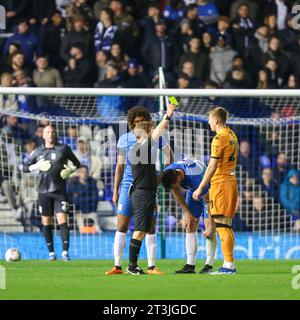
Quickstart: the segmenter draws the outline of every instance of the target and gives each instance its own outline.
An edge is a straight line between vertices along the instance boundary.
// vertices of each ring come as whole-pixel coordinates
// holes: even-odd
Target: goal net
[[[79,176],[69,178],[68,189],[70,200],[70,225],[72,232],[72,246],[73,256],[83,258],[111,258],[114,232],[116,225],[115,209],[112,203],[113,181],[117,156],[117,143],[120,135],[128,131],[126,120],[126,111],[136,105],[146,106],[152,113],[153,120],[157,123],[161,117],[161,112],[166,106],[165,97],[175,95],[179,102],[179,108],[164,135],[174,152],[175,161],[188,158],[209,162],[210,146],[213,135],[207,123],[207,112],[217,105],[223,106],[230,112],[229,125],[239,137],[240,151],[236,173],[239,189],[239,198],[234,221],[237,243],[237,257],[256,258],[299,258],[300,206],[300,181],[300,97],[297,91],[243,90],[181,90],[161,89],[141,90],[121,89],[109,90],[89,89],[78,90],[62,89],[12,88],[8,91],[2,90],[0,94],[10,98],[13,103],[0,106],[1,131],[0,148],[0,180],[1,186],[0,203],[0,257],[6,248],[13,246],[23,246],[26,258],[43,258],[45,249],[40,235],[41,225],[36,193],[38,176],[34,173],[24,174],[21,167],[31,151],[42,142],[42,127],[49,122],[55,125],[59,141],[68,144],[88,170],[90,184],[83,196],[79,191]],[[158,200],[158,214],[157,231],[160,243],[158,256],[170,258],[183,258],[185,253],[182,211],[169,193],[160,188]],[[205,240],[199,236],[199,257],[203,257],[205,249]],[[165,157],[160,153],[157,159],[157,171],[161,170]],[[200,221],[199,234],[204,223]]]

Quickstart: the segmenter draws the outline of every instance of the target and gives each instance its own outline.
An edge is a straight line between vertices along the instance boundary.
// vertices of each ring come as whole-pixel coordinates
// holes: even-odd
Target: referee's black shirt
[[[52,148],[47,148],[43,145],[37,148],[31,153],[27,162],[24,166],[23,169],[24,172],[29,172],[29,166],[37,162],[42,159],[51,161],[51,168],[46,172],[40,172],[39,176],[38,189],[38,193],[45,193],[61,191],[66,191],[66,181],[60,177],[60,172],[64,169],[64,165],[70,160],[78,169],[80,167],[80,163],[74,154],[69,146],[65,144],[57,144]]]
[[[129,155],[129,160],[131,164],[132,173],[133,179],[134,190],[142,190],[157,191],[156,174],[156,168],[155,164],[156,156],[155,158],[152,151],[151,153],[151,148],[154,143],[150,138],[142,142],[144,143],[136,143],[131,149]]]

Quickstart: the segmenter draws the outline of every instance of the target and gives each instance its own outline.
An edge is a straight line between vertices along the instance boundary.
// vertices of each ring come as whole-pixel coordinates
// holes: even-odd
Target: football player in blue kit
[[[195,189],[197,189],[205,173],[207,166],[202,162],[197,160],[185,159],[171,164],[165,168],[162,177],[162,183],[164,188],[171,191],[177,203],[181,204],[184,214],[184,222],[186,234],[186,242],[187,264],[175,273],[195,273],[195,266],[198,247],[197,231],[201,215],[204,215],[205,228],[204,235],[206,238],[206,261],[204,266],[200,273],[211,273],[217,244],[215,228],[214,223],[208,211],[208,207],[209,197],[208,199],[209,184],[199,197],[199,201],[194,200],[192,196]],[[185,189],[186,193],[185,198],[181,192],[181,188]]]
[[[118,155],[114,181],[114,187],[113,202],[117,210],[117,228],[114,240],[114,267],[106,272],[104,273],[107,275],[123,274],[121,262],[125,246],[126,234],[128,230],[132,212],[131,200],[129,194],[129,188],[133,181],[130,163],[128,159],[130,149],[136,144],[136,137],[132,131],[139,122],[151,121],[151,115],[147,109],[143,107],[138,106],[132,108],[128,111],[127,120],[130,132],[121,135],[117,145]],[[157,243],[155,230],[156,220],[156,215],[155,213],[152,223],[151,229],[149,233],[147,233],[145,240],[148,262],[148,268],[147,273],[160,275],[163,274],[155,265],[156,257],[156,251]],[[164,154],[165,164],[169,164],[173,162],[173,154],[171,148],[163,137],[159,142],[152,147],[152,152],[157,152],[158,148],[162,149]]]

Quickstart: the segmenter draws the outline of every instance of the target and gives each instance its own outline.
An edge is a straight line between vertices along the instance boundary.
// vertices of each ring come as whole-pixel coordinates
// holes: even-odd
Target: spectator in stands
[[[43,135],[44,126],[40,124],[36,127],[33,137],[32,135],[32,139],[37,147],[42,146],[44,142]]]
[[[60,50],[60,54],[66,64],[68,64],[70,57],[69,55],[71,46],[75,43],[80,43],[82,46],[84,50],[86,56],[88,57],[93,54],[93,48],[92,37],[90,33],[85,30],[86,28],[86,23],[85,19],[81,16],[78,16],[74,18],[74,20],[72,30],[71,30],[62,38]]]
[[[140,21],[140,24],[144,41],[145,41],[151,37],[155,36],[156,30],[155,26],[156,22],[160,19],[160,11],[159,4],[154,2],[150,2],[147,9],[148,15]]]
[[[220,16],[218,20],[217,29],[217,34],[222,34],[226,36],[229,44],[232,46],[233,44],[232,34],[229,31],[230,24],[229,22],[229,18],[225,16]]]
[[[124,83],[119,67],[116,64],[112,63],[108,63],[106,70],[105,79],[96,85],[97,87],[102,88],[119,88],[123,87]]]
[[[276,181],[274,180],[273,173],[271,168],[265,168],[262,170],[261,179],[261,184],[263,188],[263,191],[266,191],[268,194],[268,196],[273,197],[276,201],[278,198],[278,185]]]
[[[17,141],[14,143],[18,143],[23,144],[28,138],[28,132],[22,128],[17,117],[13,116],[7,116],[6,119],[6,124],[3,128],[3,131],[7,138],[6,141],[10,141],[12,149],[13,147],[14,149],[14,145],[11,139],[15,139]],[[13,150],[10,158],[12,163],[16,163],[14,162],[15,154],[15,150]]]
[[[176,36],[176,40],[179,45],[182,52],[186,52],[188,49],[188,42],[191,35],[192,37],[193,32],[191,28],[191,25],[189,20],[185,18],[180,21],[180,27],[179,31]]]
[[[30,74],[30,69],[26,67],[25,63],[25,59],[24,54],[20,51],[16,51],[18,52],[13,53],[11,57],[11,61],[9,65],[5,69],[6,72],[13,73],[20,70],[24,70],[27,75],[29,76]]]
[[[282,183],[283,180],[286,176],[288,172],[291,168],[290,163],[289,165],[288,160],[286,155],[284,152],[280,152],[277,156],[275,166],[273,169],[274,177],[278,183]]]
[[[288,76],[290,72],[290,63],[288,58],[286,54],[281,50],[280,45],[280,41],[278,37],[272,36],[269,41],[268,51],[265,53],[263,57],[265,62],[270,59],[272,59],[276,61],[277,67],[277,71],[278,77],[282,79],[284,85],[287,81]]]
[[[183,17],[185,13],[185,5],[183,1],[181,0],[168,0],[164,8],[163,12],[163,16],[166,20],[171,22],[172,23],[177,21]]]
[[[100,11],[100,20],[97,25],[94,36],[94,43],[96,51],[97,52],[102,49],[103,50],[107,52],[109,52],[114,41],[116,37],[118,28],[115,24],[114,21],[114,13],[112,9],[108,8],[104,8],[104,9]]]
[[[10,0],[6,1],[1,1],[1,5],[5,6],[6,11],[6,15],[7,31],[13,31],[13,27],[18,23],[19,19],[23,18],[23,17],[27,16],[28,10],[29,0]]]
[[[257,176],[258,170],[258,161],[256,156],[250,144],[247,140],[242,140],[240,143],[240,150],[239,155],[238,162],[243,168],[245,170],[248,172],[250,177],[253,178]]]
[[[19,192],[19,203],[21,207],[26,207],[26,211],[24,210],[26,216],[26,212],[30,213],[33,207],[34,203],[37,199],[36,186],[38,182],[38,178],[39,174],[38,172],[32,172],[27,175],[21,175],[22,179],[20,179]],[[19,168],[18,168],[20,172],[23,172],[23,167],[27,162],[31,153],[35,150],[37,146],[34,140],[30,139],[25,142],[24,147],[24,151],[21,156]],[[26,219],[25,215],[22,219]]]
[[[276,82],[272,81],[271,80],[271,73],[270,69],[266,68],[262,68],[264,69],[259,70],[258,75],[257,85],[257,89],[277,89],[278,87]]]
[[[247,80],[245,71],[243,67],[239,67],[237,66],[232,69],[224,84],[224,88],[227,89],[246,89],[251,87],[251,85]]]
[[[8,49],[11,43],[19,42],[17,43],[19,43],[23,53],[24,53],[25,59],[27,65],[30,66],[32,65],[34,56],[35,54],[39,54],[41,51],[39,40],[37,36],[29,31],[29,27],[28,23],[26,19],[20,19],[18,23],[17,30],[17,32],[15,33],[10,37],[6,40],[4,48],[4,55],[8,54]]]
[[[21,52],[21,48],[19,44],[17,43],[11,43],[8,48],[8,52],[7,53],[0,62],[0,72],[2,72],[2,70],[8,70],[8,69],[12,64],[12,56],[17,52]]]
[[[91,8],[87,2],[87,0],[74,0],[66,6],[66,13],[67,17],[66,19],[68,32],[72,29],[73,22],[76,17],[77,16],[83,16],[86,22],[86,26],[85,30],[87,31],[93,28],[94,21],[93,12]]]
[[[233,58],[232,63],[232,68],[238,67],[236,68],[241,68],[244,70],[245,74],[245,78],[249,85],[249,87],[253,87],[253,83],[254,83],[252,75],[247,67],[248,65],[243,57],[239,55],[237,55]],[[252,65],[251,67],[251,72],[252,70]],[[230,70],[229,73],[227,74],[230,74]]]
[[[32,0],[30,1],[29,14],[29,23],[31,26],[42,25],[42,26],[47,24],[49,20],[49,18],[56,8],[56,5],[54,0]]]
[[[257,54],[266,53],[268,49],[268,41],[270,34],[269,28],[268,27],[263,25],[258,28],[255,33],[254,36],[257,40],[257,45],[260,50]]]
[[[69,145],[74,153],[77,149],[77,145],[78,133],[77,126],[75,125],[70,125],[67,129],[67,136],[65,136],[61,137],[61,143]]]
[[[300,88],[299,83],[299,78],[296,74],[292,73],[294,74],[290,74],[288,78],[288,81],[286,86],[283,87],[286,89],[298,89]]]
[[[299,33],[300,28],[294,28],[293,20],[295,16],[293,14],[289,14],[287,18],[287,24],[285,29],[279,31],[278,36],[280,40],[282,50],[284,50],[287,54],[291,60],[291,64],[293,67],[293,72],[296,72],[300,77],[300,61],[299,57],[300,53],[300,31]]]
[[[94,155],[90,149],[90,146],[88,141],[84,136],[80,136],[77,140],[77,150],[75,151],[75,155],[76,155],[81,164],[87,167],[90,173],[90,176],[97,180],[100,178],[101,163],[97,155]]]
[[[128,55],[124,54],[124,53],[119,43],[113,43],[111,47],[110,54],[110,58],[109,62],[117,65],[120,71],[121,70],[122,72],[126,71],[129,59]]]
[[[160,19],[156,24],[156,33],[154,37],[147,39],[144,43],[142,50],[142,55],[149,68],[150,74],[152,78],[155,71],[161,66],[165,69],[166,77],[166,81],[173,77],[173,73],[179,59],[180,52],[177,44],[171,36],[167,34],[167,28],[165,20]]]
[[[44,54],[42,54],[37,57],[36,62],[36,68],[33,72],[33,80],[34,84],[38,87],[60,87],[64,86],[62,81],[61,76],[58,70],[49,66],[48,58],[49,57]]]
[[[230,20],[233,21],[238,17],[238,13],[239,9],[242,4],[247,4],[249,9],[249,17],[250,17],[252,21],[258,21],[260,13],[259,14],[260,9],[258,4],[254,1],[250,0],[237,0],[233,2],[230,8]]]
[[[6,95],[2,95],[4,94],[0,95],[0,109],[8,111],[16,111],[19,109],[18,105],[18,101],[16,95],[10,95],[12,94]],[[12,87],[13,85],[13,76],[9,73],[2,73],[1,76],[1,87]]]
[[[115,22],[118,28],[118,32],[119,40],[121,46],[125,53],[130,54],[135,52],[135,47],[139,32],[137,25],[133,17],[124,10],[123,4],[121,0],[111,0],[110,4],[110,8],[114,11],[115,16],[114,17]]]
[[[219,13],[217,8],[214,2],[207,1],[205,0],[197,0],[199,18],[204,22],[207,27],[209,31],[214,31],[217,22],[219,17]]]
[[[187,6],[186,15],[186,20],[187,18],[190,22],[191,28],[193,32],[193,35],[198,37],[201,38],[206,30],[206,26],[204,22],[204,21],[201,20],[198,13],[198,8],[197,4],[193,3]]]
[[[49,64],[53,67],[57,68],[60,70],[62,70],[64,66],[64,62],[60,54],[60,50],[62,38],[66,32],[65,22],[62,16],[61,11],[55,10],[51,15],[49,23],[42,27],[41,32],[41,43],[43,53],[49,55]]]
[[[255,32],[255,22],[250,18],[249,13],[249,8],[247,4],[243,3],[239,6],[238,14],[237,18],[233,20],[232,27],[235,46],[234,46],[238,53],[242,55],[244,55],[246,50],[248,49],[251,41],[252,41],[254,32]]]
[[[271,36],[277,36],[278,32],[277,23],[277,19],[276,15],[268,15],[264,20],[264,25],[268,28],[270,37]]]
[[[17,221],[21,221],[23,209],[21,206],[18,206],[16,197],[15,196],[14,190],[8,178],[7,177],[3,177],[1,171],[0,174],[0,190],[1,188],[9,205],[12,210],[13,216],[16,220]],[[1,142],[0,144],[1,146]]]
[[[277,17],[278,23],[278,28],[279,30],[284,29],[288,10],[288,6],[285,4],[289,3],[291,6],[293,1],[285,0],[269,0],[263,2],[264,7],[263,8],[264,16],[269,15],[273,15]]]
[[[179,75],[177,80],[178,88],[181,89],[188,89],[190,85],[190,83],[189,76],[187,74],[183,73],[182,73],[180,74]],[[184,101],[184,98],[183,99]]]
[[[108,58],[108,54],[106,51],[102,50],[101,50],[96,53],[96,60],[95,60],[97,67],[98,71],[98,75],[97,80],[98,83],[104,80],[107,68]]]
[[[82,228],[84,219],[87,218],[91,219],[94,221],[97,231],[101,231],[98,222],[98,217],[96,211],[97,211],[98,197],[99,192],[97,186],[96,180],[89,176],[89,171],[88,167],[83,165],[79,170],[78,176],[71,178],[67,185],[67,190],[70,201],[72,203],[75,205],[76,211],[80,211],[76,215],[76,220],[79,230]]]
[[[189,88],[201,88],[199,87],[203,84],[201,79],[195,75],[195,67],[193,62],[191,61],[187,61],[183,63],[182,67],[181,72],[189,76]]]
[[[259,71],[263,65],[263,61],[262,57],[264,53],[266,53],[268,49],[269,37],[269,29],[265,26],[260,26],[255,32],[254,34],[253,41],[251,41],[248,48],[245,53],[245,58],[249,66],[251,66],[252,73],[252,77],[251,78],[255,81],[257,81],[258,70]]]
[[[117,96],[99,96],[97,99],[97,108],[100,115],[108,117],[119,115],[123,115],[125,111],[125,107],[123,103],[124,101],[123,97]],[[111,63],[107,65],[105,79],[99,83],[96,84],[97,87],[104,88],[120,88],[124,86],[124,81],[120,72],[117,65]]]
[[[227,43],[227,39],[225,35],[220,34],[218,37],[216,46],[215,46],[213,51],[210,54],[210,67],[211,65],[210,74],[210,80],[214,81],[220,85],[223,85],[227,72],[231,70],[232,66],[232,61],[234,56],[238,53],[232,49]]]
[[[280,186],[280,200],[285,209],[287,210],[288,214],[292,215],[294,220],[299,220],[300,218],[300,170],[289,170],[288,173],[284,179]]]
[[[148,80],[142,69],[142,68],[138,63],[136,59],[133,58],[128,61],[127,76],[124,83],[124,87],[129,88],[147,88],[149,85]]]
[[[16,70],[13,75],[14,75],[15,81],[15,86],[20,87],[31,87],[32,85],[32,80],[31,78],[27,76],[26,72],[23,70]]]
[[[103,10],[105,8],[109,7],[109,4],[110,0],[98,0],[94,2],[93,11],[93,13],[94,17],[98,18],[100,14],[101,10]]]
[[[71,47],[69,54],[70,58],[69,58],[67,67],[65,68],[64,75],[64,81],[66,87],[93,87],[94,83],[96,79],[96,73],[94,61],[90,60],[86,55],[84,45],[80,43],[74,43]]]
[[[204,32],[202,38],[202,49],[203,53],[207,54],[208,55],[212,52],[213,46],[213,39],[212,35],[208,32]]]
[[[189,45],[189,49],[188,51],[181,55],[179,63],[179,69],[182,69],[183,64],[187,61],[189,61],[193,62],[195,70],[195,76],[201,79],[201,81],[205,81],[209,79],[210,66],[209,64],[210,62],[208,56],[202,52],[201,47],[201,41],[198,37],[194,36],[191,36],[188,43]]]
[[[278,66],[276,60],[269,58],[266,63],[265,66],[266,69],[269,70],[269,80],[271,84],[274,88],[280,88],[280,87],[282,84],[282,78],[278,78]]]

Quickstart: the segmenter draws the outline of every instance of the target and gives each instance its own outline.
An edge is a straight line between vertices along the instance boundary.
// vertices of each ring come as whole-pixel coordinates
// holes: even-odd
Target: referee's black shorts
[[[134,190],[131,196],[131,200],[133,215],[135,220],[134,231],[138,231],[149,232],[151,228],[153,217],[156,212],[156,191],[142,190],[138,189]]]
[[[42,216],[51,216],[55,214],[53,213],[68,213],[69,208],[69,204],[67,194],[62,191],[58,191],[60,192],[40,193],[38,195],[39,211]]]

